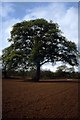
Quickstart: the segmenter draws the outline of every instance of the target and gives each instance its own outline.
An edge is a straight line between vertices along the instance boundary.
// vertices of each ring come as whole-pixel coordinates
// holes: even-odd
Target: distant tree
[[[49,22],[43,19],[35,19],[37,20],[24,21],[20,23],[15,24],[11,32],[11,37],[9,40],[10,43],[11,41],[11,45],[7,48],[3,50],[3,65],[5,70],[14,69],[21,69],[26,70],[28,67],[28,69],[33,66],[34,67],[36,68],[36,72],[35,79],[37,81],[39,81],[40,77],[40,67],[44,64],[48,62],[49,62],[53,63],[57,61],[61,61],[66,62],[73,66],[78,64],[77,59],[77,55],[78,53],[77,48],[74,42],[68,41],[63,35],[62,37],[62,33],[57,23],[53,23],[52,21]]]
[[[62,65],[58,67],[57,68],[56,72],[69,72],[70,73],[75,72],[75,71],[74,67],[67,67],[66,65]]]
[[[57,68],[56,72],[66,72],[67,68],[67,66],[66,65],[62,65],[58,67]]]
[[[71,67],[67,69],[68,72],[72,73],[76,72],[75,71],[74,67]]]

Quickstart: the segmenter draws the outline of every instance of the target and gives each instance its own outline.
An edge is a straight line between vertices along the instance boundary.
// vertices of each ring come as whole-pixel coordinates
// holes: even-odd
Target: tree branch
[[[44,64],[48,62],[51,62],[51,60],[47,60],[43,62],[39,65],[42,66]]]

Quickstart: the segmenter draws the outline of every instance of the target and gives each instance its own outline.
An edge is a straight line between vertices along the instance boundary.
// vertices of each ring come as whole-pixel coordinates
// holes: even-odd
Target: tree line
[[[43,79],[41,80],[46,79],[80,79],[80,73],[78,72],[72,71],[74,72],[69,71],[65,71],[57,70],[54,72],[53,72],[49,70],[41,70],[40,79]],[[10,78],[18,78],[26,80],[30,79],[34,77],[36,72],[35,70],[31,70],[29,71],[24,72],[20,71],[7,71],[7,76],[8,80]],[[5,78],[4,73],[3,74],[3,78]]]

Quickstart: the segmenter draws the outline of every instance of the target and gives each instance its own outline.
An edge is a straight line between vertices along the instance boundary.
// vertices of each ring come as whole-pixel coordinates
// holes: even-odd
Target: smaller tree
[[[69,67],[65,65],[62,65],[58,67],[57,68],[56,72],[69,72],[70,73],[75,72],[74,66],[70,67]]]
[[[74,78],[74,75],[75,71],[74,66],[70,67],[69,67],[66,65],[62,65],[58,67],[57,68],[56,72],[58,76],[59,77],[63,77],[61,78],[65,77],[70,78]]]
[[[67,66],[66,65],[62,65],[58,67],[57,68],[56,72],[66,72],[67,68]]]

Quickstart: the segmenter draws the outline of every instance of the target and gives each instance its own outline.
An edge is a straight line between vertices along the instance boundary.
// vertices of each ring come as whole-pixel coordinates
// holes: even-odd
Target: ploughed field
[[[2,91],[3,89],[2,96],[2,103],[3,101],[2,108],[2,114],[3,118],[35,118],[54,118],[72,118],[76,119],[78,116],[78,82],[54,82],[56,81],[52,82],[24,82],[23,80],[19,80],[15,79],[17,80],[3,80],[2,83]]]

